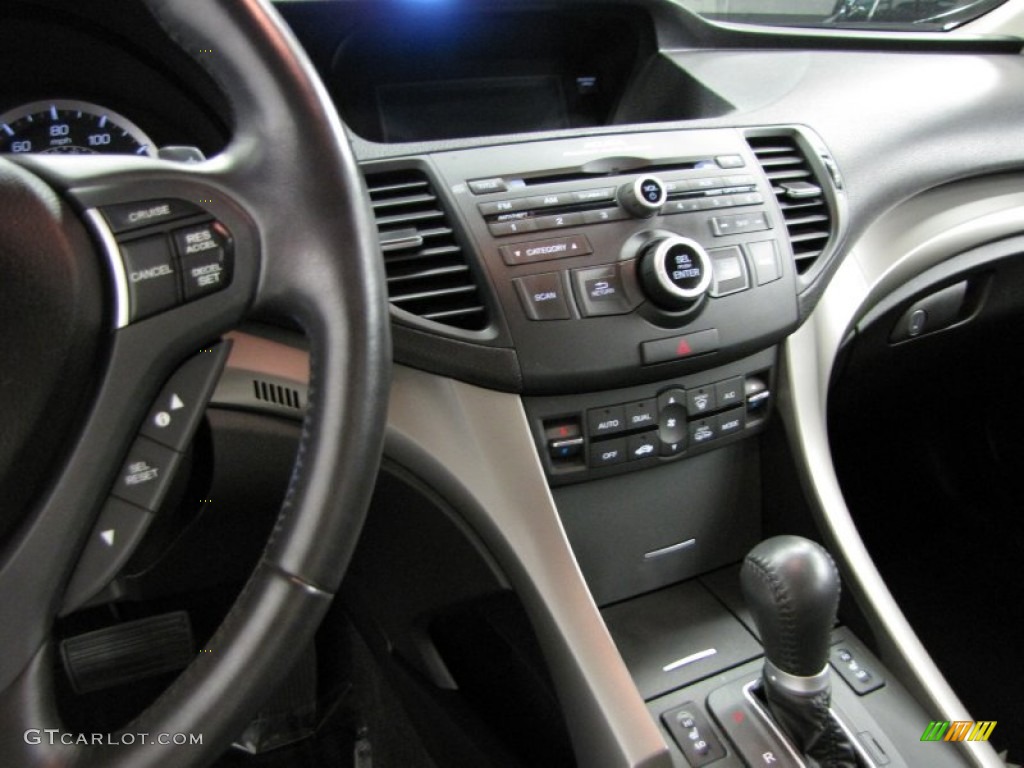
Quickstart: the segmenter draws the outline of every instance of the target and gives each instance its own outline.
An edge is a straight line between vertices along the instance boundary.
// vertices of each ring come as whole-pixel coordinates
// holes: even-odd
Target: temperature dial
[[[712,266],[709,256],[700,244],[689,238],[675,235],[655,240],[644,249],[640,263],[640,280],[646,292],[653,302],[665,309],[673,311],[681,311],[691,308],[703,298],[712,281]]]
[[[635,181],[626,184],[619,188],[617,198],[620,205],[631,214],[640,218],[649,218],[659,211],[666,201],[667,194],[665,184],[657,176],[648,175],[639,177]]]

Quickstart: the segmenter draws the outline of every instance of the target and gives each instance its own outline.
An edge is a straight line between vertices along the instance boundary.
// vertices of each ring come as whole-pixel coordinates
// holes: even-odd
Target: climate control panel
[[[684,457],[696,455],[759,431],[771,411],[774,362],[774,351],[770,350],[732,364],[692,376],[631,388],[581,395],[523,398],[542,461],[553,486],[655,466]]]

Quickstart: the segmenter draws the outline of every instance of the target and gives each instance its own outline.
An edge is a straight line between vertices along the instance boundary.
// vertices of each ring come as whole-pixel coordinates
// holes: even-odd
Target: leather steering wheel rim
[[[25,730],[62,729],[56,712],[49,631],[74,559],[46,568],[37,564],[40,551],[74,554],[89,531],[102,482],[77,483],[83,511],[59,523],[59,515],[66,515],[81,448],[0,561],[0,599],[21,589],[23,598],[11,604],[12,621],[24,620],[24,637],[10,647],[0,678],[0,760],[9,765],[64,765],[130,768],[191,766],[207,764],[235,738],[312,637],[348,565],[369,501],[382,448],[391,349],[385,283],[367,198],[339,118],[313,68],[283,22],[265,0],[143,0],[169,36],[206,68],[231,102],[235,123],[232,141],[222,154],[191,169],[145,159],[94,159],[67,163],[28,157],[17,164],[47,184],[79,211],[112,201],[146,199],[168,189],[204,195],[213,214],[237,222],[241,254],[254,278],[215,303],[209,298],[175,312],[194,330],[176,334],[174,317],[152,319],[113,334],[108,371],[79,441],[87,446],[107,400],[106,385],[133,365],[140,370],[136,387],[149,393],[197,339],[227,330],[253,311],[299,324],[309,338],[311,363],[309,403],[289,490],[263,557],[207,648],[158,699],[123,730],[122,734],[202,734],[202,743],[181,745],[112,736],[105,744],[28,744]],[[142,351],[154,337],[167,340],[159,354]],[[123,418],[126,424],[140,412],[141,404]]]

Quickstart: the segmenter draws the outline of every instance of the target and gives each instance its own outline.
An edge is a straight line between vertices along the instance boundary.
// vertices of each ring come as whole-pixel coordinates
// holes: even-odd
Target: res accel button
[[[177,265],[165,236],[159,235],[119,244],[124,263],[129,292],[132,320],[138,320],[171,308],[179,304]]]
[[[213,221],[173,231],[173,237],[182,268],[185,298],[189,300],[223,289],[230,283],[233,263],[230,235],[224,225]]]

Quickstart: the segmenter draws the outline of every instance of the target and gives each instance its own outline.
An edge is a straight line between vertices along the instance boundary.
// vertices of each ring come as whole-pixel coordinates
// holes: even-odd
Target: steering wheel
[[[236,737],[312,637],[345,571],[365,516],[382,448],[390,359],[386,287],[365,191],[334,107],[296,40],[266,0],[143,0],[168,35],[205,67],[229,99],[235,120],[232,141],[222,154],[193,166],[142,158],[21,156],[0,162],[0,487],[13,493],[0,499],[5,536],[0,562],[0,764],[11,766],[99,766],[131,768],[203,765],[210,762]],[[207,647],[164,693],[122,731],[131,734],[202,734],[202,743],[179,746],[111,736],[104,744],[63,744],[61,739],[26,739],[27,729],[61,729],[55,703],[51,633],[70,575],[111,485],[162,383],[184,359],[254,312],[300,324],[309,339],[311,365],[309,403],[288,493],[260,562]],[[227,288],[135,322],[119,323],[102,245],[85,220],[109,206],[167,199],[187,201],[223,224],[234,239],[234,275]]]

